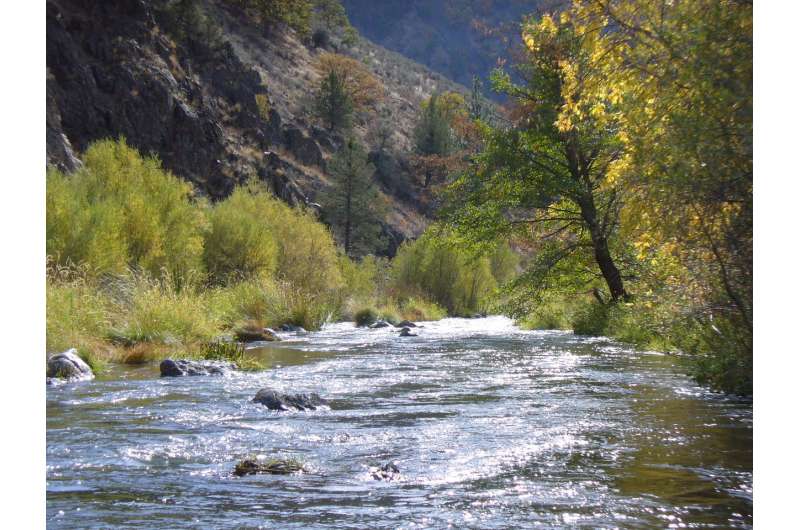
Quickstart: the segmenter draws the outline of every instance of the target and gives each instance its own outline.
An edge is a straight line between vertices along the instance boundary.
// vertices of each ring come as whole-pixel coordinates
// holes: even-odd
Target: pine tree
[[[483,84],[478,76],[473,76],[473,82],[472,89],[468,106],[469,116],[472,120],[484,119],[486,114],[486,103],[482,93],[483,88]]]
[[[353,110],[353,102],[345,84],[344,80],[337,71],[331,70],[323,80],[316,95],[316,99],[315,104],[317,113],[325,123],[329,131],[340,129],[345,129],[350,126]]]
[[[351,137],[332,160],[329,167],[333,182],[333,186],[325,205],[327,219],[342,242],[345,252],[350,256],[360,255],[376,250],[384,244],[380,239],[382,212],[380,198],[374,182],[371,178],[375,167],[368,163],[367,156],[364,149]]]
[[[415,129],[416,151],[423,159],[446,156],[452,152],[454,145],[453,134],[446,110],[440,103],[438,94],[433,94],[427,103],[423,105],[418,123]],[[430,183],[433,171],[429,164],[425,164],[425,182],[423,186],[427,187]]]

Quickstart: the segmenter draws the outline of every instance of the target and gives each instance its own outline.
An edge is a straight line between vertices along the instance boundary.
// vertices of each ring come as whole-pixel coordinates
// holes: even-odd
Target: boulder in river
[[[400,332],[400,337],[414,337],[419,335],[412,333],[409,327],[403,327]]]
[[[370,469],[371,476],[376,480],[386,480],[390,481],[399,478],[400,471],[397,465],[393,462],[389,462],[379,467],[375,467]]]
[[[289,323],[283,323],[278,329],[283,332],[287,332],[306,333],[307,331],[303,327],[294,325]]]
[[[47,373],[48,383],[53,379],[60,379],[70,381],[88,380],[95,377],[90,366],[82,359],[78,355],[76,348],[72,348],[67,351],[55,354],[49,357],[47,361]]]
[[[257,458],[247,458],[237,463],[234,471],[234,475],[241,476],[256,474],[288,474],[307,471],[302,463],[294,459],[266,459],[255,457]]]
[[[204,375],[222,375],[238,368],[234,363],[224,361],[204,360],[189,360],[181,359],[177,360],[169,359],[165,359],[160,364],[160,369],[161,377],[203,376]]]
[[[381,328],[390,327],[393,325],[392,324],[384,320],[380,320],[370,326],[368,326],[372,329],[376,329]]]
[[[396,327],[405,328],[409,328],[418,327],[415,323],[408,320],[404,320],[396,325],[398,326]]]
[[[278,392],[268,388],[262,388],[251,401],[264,405],[271,410],[289,411],[287,410],[298,410],[302,411],[309,410],[314,410],[319,407],[328,404],[326,400],[322,399],[317,393],[309,393],[287,394]]]
[[[247,343],[261,341],[265,341],[269,342],[282,340],[277,335],[275,331],[269,328],[261,328],[253,326],[246,326],[235,331],[236,340]]]

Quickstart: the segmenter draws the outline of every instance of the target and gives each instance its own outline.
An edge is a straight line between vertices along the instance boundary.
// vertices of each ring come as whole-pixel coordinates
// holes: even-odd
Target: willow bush
[[[143,157],[123,140],[102,140],[91,145],[83,156],[83,167],[69,176],[51,168],[47,175],[46,205],[47,253],[60,265],[83,264],[96,273],[124,273],[130,266],[157,275],[165,271],[177,277],[202,269],[203,239],[207,224],[203,210],[192,200],[192,186],[164,170],[156,157]]]
[[[441,232],[435,228],[427,230],[418,240],[405,243],[399,250],[392,264],[391,290],[401,301],[413,298],[424,300],[429,299],[446,309],[449,314],[467,316],[488,310],[498,292],[499,284],[505,282],[516,270],[517,260],[506,244],[493,249],[481,251],[468,249],[447,234]]]

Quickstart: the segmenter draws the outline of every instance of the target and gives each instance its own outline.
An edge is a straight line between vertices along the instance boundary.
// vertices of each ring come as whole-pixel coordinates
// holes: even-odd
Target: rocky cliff
[[[216,199],[226,196],[236,184],[255,177],[267,183],[277,195],[290,203],[316,206],[328,186],[325,165],[343,140],[318,126],[310,110],[311,94],[320,74],[314,68],[316,57],[325,50],[316,48],[287,27],[259,25],[230,2],[203,0],[195,2],[202,18],[189,20],[176,19],[173,2],[138,0],[100,2],[93,0],[47,0],[47,162],[70,172],[80,164],[77,155],[96,139],[123,136],[142,152],[157,154],[168,169],[192,182],[200,193]],[[390,208],[383,231],[391,243],[388,252],[392,253],[402,239],[418,235],[426,224],[426,197],[413,175],[407,159],[417,107],[435,90],[465,90],[435,73],[362,38],[356,45],[336,50],[360,59],[384,84],[386,95],[379,107],[357,116],[354,133],[371,149],[370,157],[378,168],[375,175]],[[376,127],[381,118],[389,123],[392,135],[379,141]]]

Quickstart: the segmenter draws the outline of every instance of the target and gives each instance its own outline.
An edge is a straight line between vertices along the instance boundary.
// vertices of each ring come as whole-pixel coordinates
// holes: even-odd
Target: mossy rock
[[[270,459],[261,459],[254,457],[245,459],[236,464],[233,474],[239,476],[258,474],[278,474],[283,475],[307,471],[302,462],[295,459],[278,459],[274,458]]]

